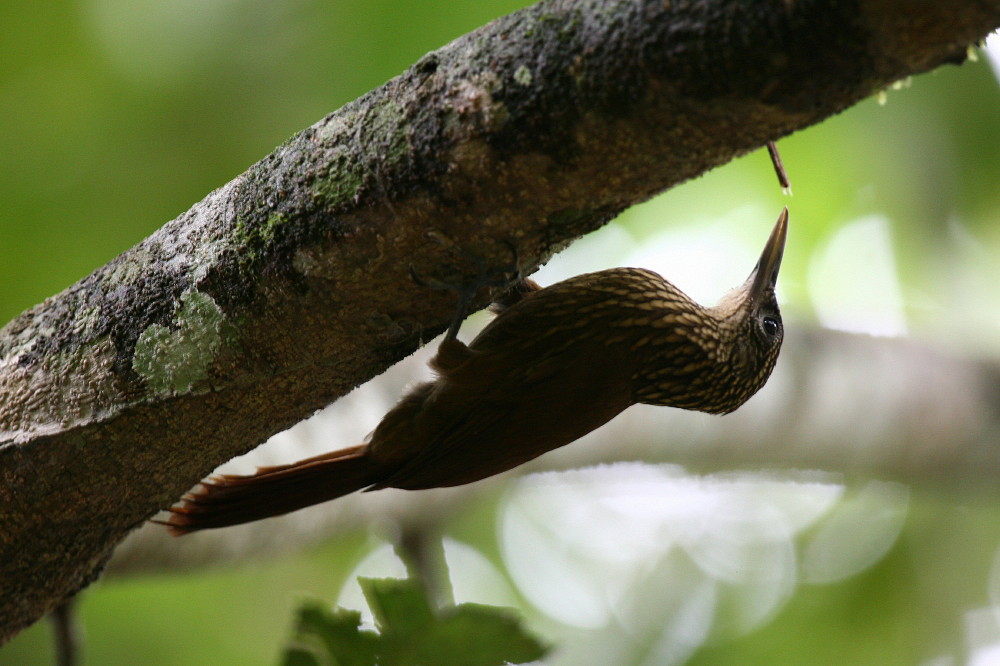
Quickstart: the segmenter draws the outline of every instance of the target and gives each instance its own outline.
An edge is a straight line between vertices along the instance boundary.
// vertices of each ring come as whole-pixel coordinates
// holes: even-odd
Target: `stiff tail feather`
[[[180,536],[194,531],[235,525],[283,514],[340,497],[371,485],[379,480],[381,468],[367,457],[364,446],[356,446],[307,459],[288,465],[259,468],[256,474],[246,476],[226,475],[211,477],[183,497],[179,505],[170,508],[171,515],[167,521],[153,521],[166,525],[170,534]]]

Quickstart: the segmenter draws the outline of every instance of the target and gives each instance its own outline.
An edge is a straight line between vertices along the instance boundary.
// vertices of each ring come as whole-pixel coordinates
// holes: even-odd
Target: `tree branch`
[[[503,240],[515,241],[527,269],[637,201],[837,112],[897,79],[964,58],[966,46],[1000,24],[1000,0],[946,3],[871,0],[852,3],[628,0],[543,2],[493,22],[424,57],[406,72],[306,129],[149,238],[55,297],[19,316],[0,332],[0,639],[6,640],[94,579],[116,543],[220,462],[255,446],[403,357],[446,324],[455,303],[446,295],[429,293],[409,281],[408,267],[461,282],[473,269],[425,238],[431,227],[488,260],[507,261]]]

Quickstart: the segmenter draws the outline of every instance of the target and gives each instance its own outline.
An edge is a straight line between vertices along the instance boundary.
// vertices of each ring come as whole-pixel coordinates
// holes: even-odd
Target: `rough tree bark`
[[[407,267],[460,282],[474,270],[426,238],[432,228],[492,262],[508,261],[503,239],[516,243],[526,272],[574,238],[595,228],[628,206],[792,131],[819,121],[905,76],[964,59],[966,47],[1000,24],[1000,0],[967,0],[950,3],[880,0],[845,2],[714,0],[566,0],[539,4],[499,19],[422,58],[406,72],[299,133],[254,166],[147,239],[70,288],[18,317],[0,333],[0,641],[7,639],[94,579],[117,542],[222,461],[253,447],[408,354],[443,326],[453,312],[454,299],[411,284]]]

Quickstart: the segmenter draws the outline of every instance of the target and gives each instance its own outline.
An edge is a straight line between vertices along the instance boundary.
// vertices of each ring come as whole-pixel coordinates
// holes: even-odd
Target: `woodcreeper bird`
[[[782,210],[757,264],[747,280],[712,307],[702,307],[656,273],[638,268],[617,268],[576,276],[543,289],[529,279],[518,282],[496,306],[497,315],[468,346],[457,339],[467,303],[476,290],[465,290],[458,313],[430,364],[437,379],[415,386],[384,418],[363,444],[281,466],[264,467],[249,476],[223,475],[205,480],[173,507],[166,525],[172,534],[233,525],[279,515],[364,489],[399,488],[413,490],[466,484],[503,472],[575,440],[602,425],[636,402],[723,414],[734,411],[759,390],[768,379],[782,344],[783,328],[774,290],[785,242],[788,214]]]

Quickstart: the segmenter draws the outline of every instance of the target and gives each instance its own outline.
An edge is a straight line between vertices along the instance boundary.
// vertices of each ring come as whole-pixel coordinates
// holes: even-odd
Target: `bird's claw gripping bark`
[[[456,284],[419,274],[411,263],[409,267],[411,279],[419,285],[438,290],[454,291],[459,294],[459,302],[456,314],[446,334],[446,340],[455,339],[459,329],[467,314],[470,303],[482,288],[502,288],[505,292],[512,285],[522,280],[519,264],[519,256],[515,244],[507,239],[503,241],[510,251],[512,256],[511,262],[499,268],[491,268],[483,258],[459,246],[441,232],[432,230],[427,232],[427,236],[474,265],[478,272],[474,279],[464,284]]]

